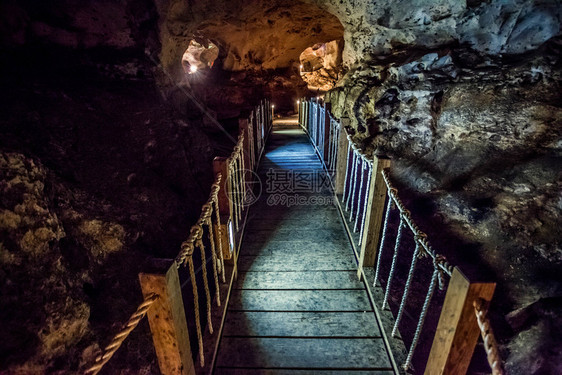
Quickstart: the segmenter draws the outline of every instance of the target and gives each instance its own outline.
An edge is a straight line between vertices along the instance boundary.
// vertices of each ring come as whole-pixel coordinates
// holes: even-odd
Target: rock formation
[[[491,318],[499,325],[498,339],[510,374],[561,374],[561,285],[558,275],[562,260],[560,239],[562,175],[560,30],[562,7],[558,0],[418,0],[406,1],[308,0],[239,1],[143,0],[80,2],[65,0],[38,2],[0,1],[1,100],[0,147],[0,316],[1,321],[0,372],[10,374],[74,373],[84,369],[140,300],[135,274],[148,256],[173,257],[209,191],[211,158],[232,148],[222,131],[236,133],[236,119],[262,95],[272,96],[278,109],[292,111],[296,99],[332,87],[325,97],[337,117],[349,117],[354,140],[370,153],[384,153],[394,158],[393,175],[401,187],[413,192],[412,204],[428,206],[427,224],[448,228],[462,245],[446,254],[472,257],[494,273],[499,283]],[[142,325],[110,365],[110,371],[157,373],[157,365],[146,326]],[[212,44],[212,57],[191,59]],[[194,60],[198,68],[197,74],[186,74]],[[195,50],[183,57],[193,39]]]

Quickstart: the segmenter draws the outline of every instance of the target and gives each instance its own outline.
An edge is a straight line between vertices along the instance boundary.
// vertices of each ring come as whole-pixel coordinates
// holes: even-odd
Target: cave
[[[425,234],[434,250],[464,272],[496,283],[487,311],[504,373],[527,375],[562,374],[562,100],[562,3],[558,0],[418,0],[406,1],[302,0],[136,0],[79,2],[68,0],[0,0],[0,265],[0,374],[78,374],[89,370],[144,299],[138,276],[190,249],[197,275],[192,277],[186,268],[179,268],[181,286],[200,284],[199,296],[188,287],[183,291],[194,373],[249,373],[340,373],[423,374],[440,318],[440,306],[448,298],[440,277],[416,275],[397,339],[386,325],[402,308],[399,295],[407,282],[413,242],[422,247]],[[324,352],[325,360],[268,366],[268,355],[256,342],[280,342],[286,339],[275,329],[261,337],[255,331],[243,355],[260,365],[250,368],[237,357],[229,364],[220,353],[241,337],[220,325],[229,319],[205,314],[205,293],[241,293],[235,282],[249,282],[249,255],[239,255],[234,244],[278,242],[293,241],[318,252],[293,263],[298,270],[313,269],[317,281],[331,273],[317,264],[337,263],[339,254],[327,263],[319,237],[334,239],[339,230],[356,249],[352,274],[361,274],[383,332],[336,335],[335,341],[384,339],[390,361],[402,362],[412,341],[419,345],[407,366],[329,367],[346,345],[340,344]],[[359,215],[367,216],[371,169],[385,164],[393,186],[381,208],[380,273],[398,272],[393,284],[386,280],[388,307],[381,310],[371,278],[376,268],[361,265],[366,245]],[[140,320],[99,374],[164,374],[150,318]],[[289,200],[281,210],[271,208],[271,171],[278,169],[292,174],[274,174],[276,185],[301,173],[300,190],[282,192]],[[318,293],[303,284],[293,288],[313,302],[342,288],[346,302],[359,288],[355,275],[349,287],[320,285]],[[418,336],[413,310],[422,308],[430,280],[436,288],[425,325],[431,333]],[[480,338],[463,374],[492,373]],[[201,287],[206,273],[224,276],[228,265],[234,288]],[[204,329],[205,342],[216,342],[216,349],[201,348],[194,320],[205,326],[217,319],[214,336]],[[250,185],[221,203],[215,193],[238,185]],[[321,353],[311,347],[286,346],[275,353]],[[393,260],[390,235],[397,236],[395,253],[408,251],[407,259]],[[438,270],[442,258],[429,255],[418,261]],[[294,335],[300,343],[324,337],[304,331]],[[219,237],[222,244],[226,265],[214,259]],[[408,219],[417,224],[424,235],[408,233]],[[293,220],[290,234],[280,226],[284,216]],[[345,320],[359,325],[364,310],[356,308],[357,318]],[[191,303],[199,297],[201,313],[196,316]],[[315,214],[313,207],[328,205],[327,213]],[[345,183],[339,183],[337,166],[342,164]],[[230,317],[240,313],[233,296]],[[213,251],[198,256],[198,244]],[[328,217],[338,211],[343,224]],[[319,316],[315,323],[335,327]],[[310,180],[310,167],[320,171]],[[334,155],[350,158],[339,164]],[[290,313],[305,314],[293,306]],[[223,208],[231,214],[220,219]]]

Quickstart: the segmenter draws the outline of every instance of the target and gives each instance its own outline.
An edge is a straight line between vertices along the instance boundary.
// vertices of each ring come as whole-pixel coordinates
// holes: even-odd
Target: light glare
[[[193,65],[190,66],[190,71],[191,73],[195,73],[197,70],[198,69],[197,66]]]

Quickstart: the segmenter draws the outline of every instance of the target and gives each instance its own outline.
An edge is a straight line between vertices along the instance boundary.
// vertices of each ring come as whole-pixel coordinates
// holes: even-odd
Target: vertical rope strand
[[[356,233],[359,229],[359,222],[361,218],[362,214],[361,210],[362,210],[367,199],[365,195],[365,188],[364,184],[365,184],[364,178],[366,167],[367,162],[364,160],[362,160],[361,177],[360,187],[358,195],[357,204],[357,212],[355,216],[355,221],[353,231]],[[368,187],[367,190],[368,192]]]
[[[352,162],[350,176],[349,196],[348,200],[346,204],[346,210],[349,211],[353,202],[355,190],[355,185],[356,177],[355,179],[356,166],[357,162],[356,161],[356,154],[352,148],[351,150],[352,158],[351,156]]]
[[[403,367],[404,370],[408,370],[416,347],[418,342],[421,331],[422,330],[429,306],[431,300],[434,292],[439,271],[437,266],[435,266],[424,304],[422,308],[412,343]]]
[[[351,147],[350,142],[348,142],[346,163],[346,170],[344,182],[344,189],[342,199],[345,205],[347,201],[347,197],[349,193],[349,178],[350,172],[349,174],[350,164],[350,151]]]
[[[213,330],[211,310],[211,299],[208,281],[206,260],[204,244],[199,237],[196,241],[196,246],[200,249],[202,265],[202,270],[203,282],[206,296],[207,308],[207,316],[209,333],[213,335]]]
[[[201,326],[200,317],[200,312],[198,291],[193,261],[192,256],[188,256],[186,260],[187,260],[193,292],[194,303],[195,321],[198,340],[199,352],[199,358],[200,366],[204,367],[205,362],[203,346],[202,330]]]
[[[497,344],[490,322],[487,317],[487,310],[486,301],[480,298],[474,301],[473,303],[478,325],[480,329],[481,335],[487,355],[488,362],[492,370],[492,375],[503,375],[504,371],[499,353]]]
[[[356,212],[356,198],[357,186],[359,182],[358,173],[358,169],[360,168],[361,158],[355,150],[353,151],[354,155],[354,158],[355,162],[353,171],[352,175],[353,183],[351,198],[350,205],[351,211],[349,221],[353,221]]]
[[[405,225],[404,220],[402,215],[401,215],[397,234],[396,239],[393,257],[391,267],[387,281],[386,291],[385,294],[382,306],[383,311],[387,305],[390,292],[391,286],[395,270],[396,263],[398,256],[402,232],[402,230]]]
[[[386,236],[390,212],[392,205],[392,201],[391,190],[388,191],[387,206],[383,227],[378,253],[374,280],[373,287],[377,286],[378,277],[380,269],[382,254],[384,247]]]
[[[420,254],[420,248],[421,248],[418,237],[417,235],[415,238],[415,248],[412,259],[407,279],[404,289],[400,306],[398,311],[393,329],[391,335],[395,337],[405,308],[407,297],[408,297],[411,284],[415,270],[415,267]]]

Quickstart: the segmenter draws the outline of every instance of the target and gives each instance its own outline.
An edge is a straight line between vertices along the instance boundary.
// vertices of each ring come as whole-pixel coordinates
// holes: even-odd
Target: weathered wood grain
[[[280,204],[272,205],[267,190],[268,170],[310,170],[322,175],[322,166],[302,130],[283,130],[282,134],[274,131],[259,171],[263,189],[262,197],[251,207],[238,265],[239,277],[233,288],[214,371],[215,374],[375,374],[388,375],[393,373],[376,318],[364,286],[355,276],[356,261],[337,208],[333,203],[289,206]],[[307,191],[298,194],[307,198],[317,196],[332,198],[328,185],[322,187],[321,192]]]
[[[253,312],[230,312],[227,316],[223,336],[243,336],[308,337],[380,337],[380,331],[377,325],[372,312]]]
[[[347,235],[342,230],[336,231],[325,229],[317,229],[312,232],[304,230],[295,230],[280,228],[274,230],[264,231],[258,230],[252,231],[246,234],[244,241],[251,244],[256,243],[261,243],[273,241],[309,241],[321,244],[328,243],[336,241],[340,242],[345,241],[348,239]]]
[[[361,290],[235,290],[232,292],[230,308],[232,310],[275,311],[372,311],[372,309],[365,291]]]
[[[292,254],[296,254],[303,257],[307,254],[323,254],[327,256],[335,254],[340,255],[345,255],[350,250],[348,242],[345,238],[324,243],[320,243],[313,241],[303,240],[297,241],[290,240],[280,241],[276,240],[255,242],[251,243],[246,243],[242,251],[242,255],[258,255],[280,253],[288,255]]]
[[[474,311],[473,302],[478,298],[482,298],[487,301],[491,300],[495,289],[496,283],[471,282],[458,268],[455,268],[448,286],[444,303],[425,371],[425,375],[452,374],[465,374],[470,363],[480,332]]]
[[[339,253],[329,254],[325,252],[321,253],[308,253],[306,252],[289,254],[285,254],[278,252],[271,252],[258,256],[240,256],[238,266],[239,271],[297,271],[348,270],[354,270],[356,267],[353,256],[348,254],[346,255]]]
[[[382,339],[308,339],[276,338],[242,338],[224,337],[223,344],[230,349],[222,354],[217,361],[217,366],[240,367],[252,367],[269,368],[276,367],[300,369],[328,368],[337,369],[346,369],[353,368],[364,369],[368,368],[379,369],[390,369],[391,367]]]
[[[267,369],[245,368],[224,368],[222,367],[215,370],[214,374],[219,375],[394,375],[395,373],[390,370],[352,370],[348,369],[330,370],[326,370],[316,369],[312,370],[308,369],[306,370],[284,369]]]
[[[357,278],[354,271],[307,271],[286,272],[280,271],[254,272],[240,272],[238,281],[234,288],[239,289],[338,289],[364,289],[363,285]]]

